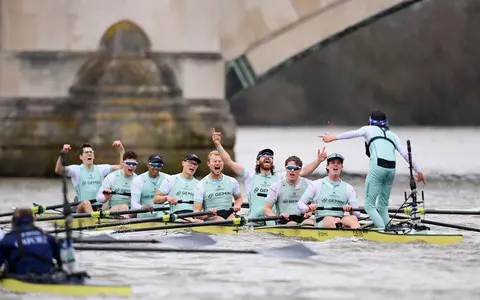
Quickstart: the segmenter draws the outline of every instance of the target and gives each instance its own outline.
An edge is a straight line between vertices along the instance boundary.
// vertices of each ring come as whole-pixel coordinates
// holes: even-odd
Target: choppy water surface
[[[93,278],[133,284],[136,299],[159,299],[163,297],[178,299],[267,299],[351,299],[355,298],[380,299],[478,299],[480,292],[478,280],[480,273],[480,238],[478,233],[459,231],[436,227],[438,231],[460,232],[466,236],[462,243],[448,246],[439,246],[420,243],[406,244],[388,244],[349,239],[338,239],[320,243],[302,241],[265,234],[247,233],[231,236],[213,236],[218,242],[213,248],[260,249],[302,242],[319,254],[307,260],[285,260],[257,255],[195,254],[178,254],[91,252],[78,253],[82,262]],[[480,130],[473,128],[442,129],[434,128],[419,129],[402,128],[397,131],[401,139],[411,138],[414,155],[431,181],[424,187],[427,207],[444,208],[480,208],[478,177],[480,162],[476,157],[480,143]],[[253,159],[260,148],[270,147],[276,152],[277,168],[281,169],[282,161],[293,153],[308,161],[314,159],[316,150],[324,145],[315,136],[324,132],[326,128],[240,128],[236,145],[237,160],[245,165],[254,164]],[[1,178],[0,183],[3,205],[1,211],[8,211],[12,206],[29,205],[33,202],[45,204],[56,204],[62,202],[61,183],[58,179],[13,179]],[[326,146],[329,152],[340,152],[346,156],[345,169],[347,173],[364,174],[368,163],[363,153],[363,140],[335,142]],[[403,200],[403,191],[408,188],[406,164],[400,161],[390,206],[400,205]],[[480,219],[476,216],[431,215],[428,219],[480,227]],[[3,294],[0,299],[76,299],[67,297]],[[345,177],[356,189],[360,204],[363,205],[363,176]],[[154,237],[164,233],[126,233],[119,237]],[[329,133],[338,133],[347,128],[328,128]],[[318,175],[324,175],[324,169],[320,166]],[[70,185],[69,190],[70,200],[74,194]],[[89,297],[95,299],[105,297]]]

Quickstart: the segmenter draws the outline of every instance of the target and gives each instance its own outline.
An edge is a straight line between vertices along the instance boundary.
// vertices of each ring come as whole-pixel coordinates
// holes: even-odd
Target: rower
[[[216,221],[234,218],[234,213],[232,211],[236,212],[240,211],[243,200],[238,181],[234,178],[221,173],[224,167],[223,161],[218,151],[214,150],[209,153],[207,159],[207,164],[211,172],[206,176],[197,184],[194,197],[194,212],[197,212],[211,210],[217,215],[213,216],[202,216],[196,218]],[[232,200],[234,200],[233,210],[232,208]]]
[[[278,221],[279,224],[298,224],[304,221],[303,215],[297,207],[297,203],[307,188],[310,184],[310,180],[300,176],[300,172],[302,168],[303,164],[302,160],[296,156],[289,156],[285,162],[286,176],[279,179],[270,186],[265,202],[264,211],[265,216],[274,216],[278,215],[273,210],[275,205],[276,211],[284,218]]]
[[[212,138],[217,150],[220,154],[222,159],[225,163],[237,176],[241,176],[244,181],[247,196],[249,204],[249,212],[248,217],[264,217],[264,206],[269,187],[282,176],[274,172],[274,167],[273,163],[274,157],[274,152],[270,149],[264,149],[259,151],[256,157],[256,162],[254,171],[250,171],[232,160],[230,156],[223,148],[221,144],[221,132],[216,132],[214,128]],[[317,158],[300,170],[299,176],[309,176],[326,158],[325,147],[322,151],[318,150]]]
[[[307,213],[314,212],[314,221],[308,220],[304,224],[310,224],[314,223],[316,227],[331,228],[341,227],[348,228],[359,228],[360,225],[358,221],[359,213],[352,211],[352,208],[358,208],[358,204],[356,200],[356,194],[354,188],[349,184],[340,179],[343,168],[344,159],[342,155],[335,153],[327,156],[327,177],[313,181],[303,194],[297,204],[298,208],[302,213]],[[323,210],[317,210],[318,206],[325,207],[343,207],[343,211]]]
[[[395,149],[399,152],[408,164],[408,154],[404,147],[400,142],[398,136],[389,129],[386,114],[380,111],[373,111],[370,117],[368,125],[356,130],[345,132],[337,136],[327,134],[320,136],[324,142],[328,143],[337,140],[348,139],[362,137],[365,139],[366,154],[370,159],[370,165],[365,184],[365,209],[371,219],[374,223],[376,227],[384,229],[389,220],[388,209],[389,199],[395,175],[396,162],[395,155]],[[417,173],[416,181],[426,182],[419,166],[413,161],[413,167]],[[378,207],[376,203],[378,200]]]
[[[55,265],[61,266],[60,251],[60,246],[54,237],[45,233],[34,225],[33,220],[33,215],[31,209],[25,208],[16,210],[12,218],[12,231],[8,232],[0,242],[0,267],[5,264],[4,275],[25,275],[29,274],[36,275],[46,275],[51,274],[60,269]]]
[[[153,213],[153,208],[162,207],[165,205],[154,205],[154,196],[166,178],[167,178],[171,175],[161,172],[164,164],[163,158],[158,154],[151,154],[148,158],[146,163],[148,170],[138,176],[132,181],[131,192],[131,200],[130,205],[131,209],[147,209],[151,211],[149,212],[136,214],[138,218],[147,217],[155,217],[164,213],[160,212]]]
[[[92,145],[86,143],[81,145],[78,152],[80,160],[82,161],[82,165],[71,165],[64,167],[61,161],[61,157],[58,158],[55,167],[55,172],[60,175],[63,175],[64,171],[66,170],[65,176],[71,177],[71,180],[76,192],[76,201],[82,202],[75,208],[78,213],[89,213],[93,211],[91,203],[95,201],[96,195],[105,177],[112,172],[120,169],[123,155],[125,151],[121,142],[117,140],[113,142],[112,146],[116,148],[120,157],[120,164],[116,165],[103,164],[97,165],[94,164],[95,155]],[[61,153],[67,153],[71,150],[71,146],[68,144],[64,144]]]
[[[122,167],[121,169],[111,173],[103,179],[102,185],[96,196],[96,200],[100,203],[104,203],[108,201],[108,209],[112,211],[125,210],[129,210],[131,194],[131,183],[136,176],[135,170],[138,164],[137,160],[138,156],[134,151],[126,151],[123,156]],[[130,215],[122,215],[128,218]]]
[[[195,189],[199,181],[193,177],[201,161],[197,155],[192,153],[186,155],[182,161],[182,172],[171,176],[165,179],[154,197],[154,203],[158,205],[169,201],[170,207],[170,213],[180,214],[191,213],[193,212],[194,208],[192,203],[178,203],[177,205],[178,200],[193,202],[194,198]],[[188,218],[177,220],[180,222],[184,221],[191,222],[198,222],[202,220],[194,218]]]

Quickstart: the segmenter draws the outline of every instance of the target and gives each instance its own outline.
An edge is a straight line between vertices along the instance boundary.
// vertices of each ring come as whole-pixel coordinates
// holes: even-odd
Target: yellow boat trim
[[[31,283],[9,278],[0,280],[0,288],[5,288],[13,292],[27,292],[42,293],[68,295],[82,295],[80,296],[89,295],[110,295],[131,296],[132,292],[130,285],[114,285],[98,283],[91,281],[91,283],[81,284],[47,284]]]
[[[339,230],[335,229],[304,228],[283,226],[267,226],[263,227],[255,228],[255,231],[268,233],[317,241],[324,241],[339,237],[353,237],[366,240],[390,243],[400,243],[420,241],[433,244],[444,245],[458,243],[463,240],[463,236],[460,234],[444,234],[429,232],[423,232],[407,234],[401,234],[371,230],[359,230],[343,229]]]

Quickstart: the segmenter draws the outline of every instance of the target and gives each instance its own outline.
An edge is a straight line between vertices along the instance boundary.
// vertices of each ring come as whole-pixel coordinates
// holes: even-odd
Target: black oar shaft
[[[148,209],[138,209],[134,210],[114,211],[99,211],[90,213],[86,213],[72,214],[73,219],[74,218],[98,218],[118,215],[131,214],[150,212]],[[35,219],[35,221],[47,221],[63,219],[63,217],[59,216],[53,216],[49,217],[40,217]],[[160,207],[158,208],[154,208],[153,211],[166,211],[170,209],[169,207]]]
[[[199,227],[221,225],[244,225],[245,222],[255,222],[272,221],[282,219],[282,217],[278,216],[268,216],[270,217],[247,218],[236,218],[228,220],[220,221],[209,221],[197,223],[188,223],[176,224],[161,226],[157,226],[145,228],[140,228],[124,229],[115,231],[114,233],[136,232],[141,231],[162,230],[175,229],[186,228]]]
[[[421,214],[443,214],[466,215],[480,215],[480,210],[476,210],[444,209],[429,209],[417,208],[417,211]],[[388,208],[388,213],[401,213],[409,215],[410,206],[404,209]],[[317,210],[326,210],[339,211],[343,211],[343,207],[318,207]],[[366,213],[365,208],[361,206],[358,208],[352,208],[352,211]]]
[[[42,205],[35,205],[35,206],[31,208],[33,213],[36,214],[40,214],[46,211],[47,210],[51,210],[61,208],[63,208],[65,204],[59,204],[57,205],[44,206]],[[7,212],[5,213],[0,213],[0,217],[4,217],[11,216],[15,213],[13,212]],[[80,204],[81,203],[71,203],[70,206],[76,206]]]
[[[112,240],[108,239],[102,240],[92,240],[74,239],[75,244],[76,243],[91,244],[127,244],[138,243],[142,244],[147,243],[161,243],[161,241],[153,239],[148,239],[140,240],[142,239],[132,240],[125,240],[127,239],[119,240]]]
[[[478,228],[471,227],[460,225],[446,223],[434,221],[426,220],[421,220],[422,223],[426,224],[439,226],[452,228],[457,229],[465,230],[467,231],[480,232],[480,229]]]
[[[421,219],[420,222],[425,224],[438,226],[443,227],[458,229],[466,230],[467,231],[480,232],[480,229],[478,228],[461,225],[447,223],[435,221]],[[403,216],[396,216],[390,215],[390,217],[400,219],[409,219],[409,217]]]
[[[246,250],[224,249],[186,249],[164,248],[160,248],[138,247],[110,247],[88,246],[75,246],[75,249],[81,251],[128,251],[151,252],[174,252],[179,253],[177,252],[188,253],[220,253],[243,254],[257,254],[260,252],[253,250]]]
[[[134,218],[128,219],[124,219],[124,221],[115,222],[111,222],[99,224],[78,227],[70,229],[76,231],[81,230],[85,230],[105,228],[111,227],[122,226],[133,224],[140,224],[144,223],[155,222],[164,223],[172,221],[172,219],[178,219],[191,217],[202,216],[212,214],[211,212],[198,212],[194,213],[190,213],[175,215],[166,214],[160,217],[144,218],[132,219]],[[58,233],[65,232],[65,229],[57,229],[48,233]]]

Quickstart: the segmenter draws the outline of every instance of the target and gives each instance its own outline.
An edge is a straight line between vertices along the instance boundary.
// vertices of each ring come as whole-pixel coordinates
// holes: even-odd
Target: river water
[[[478,233],[435,227],[436,231],[461,232],[465,237],[463,243],[445,246],[438,246],[421,243],[401,244],[390,244],[348,239],[337,239],[324,242],[309,242],[257,233],[244,233],[232,236],[213,236],[219,242],[209,248],[262,249],[301,242],[319,254],[305,260],[288,260],[259,255],[122,253],[104,252],[83,252],[78,254],[82,264],[94,279],[107,280],[132,284],[135,299],[233,299],[351,299],[360,297],[366,299],[478,299],[480,295],[480,238]],[[426,186],[419,185],[425,192],[426,208],[480,208],[479,192],[480,160],[475,157],[480,147],[480,128],[393,128],[402,140],[411,139],[413,157],[420,165],[429,181]],[[263,148],[272,148],[275,152],[277,170],[281,170],[286,157],[295,154],[307,162],[315,159],[317,149],[325,146],[317,136],[325,132],[335,134],[351,128],[289,128],[239,127],[235,149],[237,161],[246,166],[253,166],[256,153]],[[60,179],[19,179],[1,178],[0,183],[3,205],[2,211],[9,211],[12,206],[30,205],[34,202],[45,204],[56,204],[62,201]],[[341,152],[345,157],[345,180],[355,187],[360,205],[363,205],[364,179],[368,165],[362,139],[346,141],[338,141],[327,145],[327,152]],[[401,205],[404,191],[408,188],[408,168],[399,155],[396,180],[389,206]],[[480,227],[480,218],[475,216],[430,215],[426,219]],[[1,293],[0,299],[81,299],[72,297]],[[165,234],[160,232],[123,234],[120,238],[135,237],[152,237]],[[315,175],[325,175],[323,164]],[[74,193],[69,184],[69,198],[73,199]],[[87,299],[104,299],[108,297],[90,297]]]

